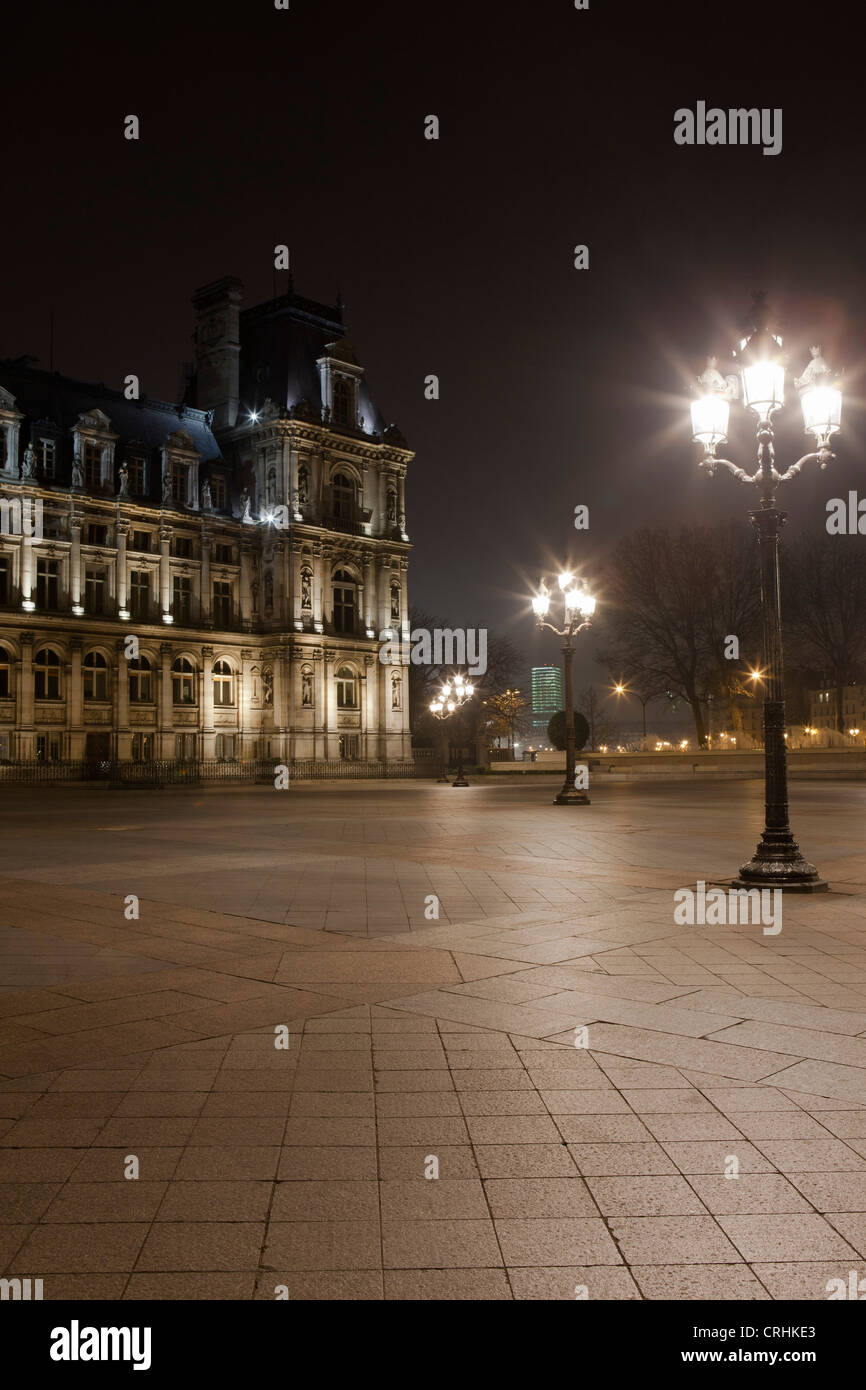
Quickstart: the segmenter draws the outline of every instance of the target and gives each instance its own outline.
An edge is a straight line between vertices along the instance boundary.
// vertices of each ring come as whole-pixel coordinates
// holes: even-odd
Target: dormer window
[[[346,377],[337,375],[333,381],[332,419],[334,423],[349,426],[355,425],[355,418],[354,400],[355,394],[355,384]]]
[[[146,472],[145,459],[139,455],[131,455],[127,461],[128,479],[128,489],[131,494],[138,496],[144,496],[146,489]]]
[[[39,460],[42,474],[44,478],[49,480],[55,478],[56,460],[56,441],[51,438],[39,438]]]
[[[332,491],[333,513],[335,517],[351,520],[354,516],[356,501],[356,489],[353,480],[343,473],[336,473],[332,480]]]
[[[83,446],[83,456],[84,484],[87,489],[99,489],[102,484],[102,448],[95,440],[85,439]]]

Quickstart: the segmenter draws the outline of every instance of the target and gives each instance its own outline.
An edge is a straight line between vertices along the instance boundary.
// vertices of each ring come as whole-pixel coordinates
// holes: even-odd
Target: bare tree
[[[795,654],[825,672],[835,688],[835,714],[837,731],[845,731],[843,687],[859,677],[866,661],[866,557],[860,536],[828,535],[822,530],[800,536],[787,552],[783,569],[784,596],[783,621]]]

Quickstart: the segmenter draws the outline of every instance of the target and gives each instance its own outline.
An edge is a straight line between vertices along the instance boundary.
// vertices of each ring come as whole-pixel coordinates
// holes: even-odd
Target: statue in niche
[[[253,579],[251,585],[251,594],[252,610],[253,614],[258,614],[258,606],[259,584],[257,579]]]
[[[72,487],[76,489],[80,489],[84,487],[84,478],[82,464],[80,456],[76,454],[74,457],[72,467]]]
[[[302,572],[301,581],[302,579],[302,608],[307,609],[311,609],[312,605],[311,598],[311,585],[312,575],[310,570],[305,568]]]
[[[213,509],[212,496],[209,482],[205,480],[202,486],[202,509],[209,512]]]
[[[35,477],[36,471],[36,454],[31,441],[28,444],[24,452],[22,464],[22,478],[30,478]]]
[[[267,667],[262,670],[263,704],[270,707],[273,703],[273,671]]]
[[[302,706],[310,709],[313,705],[313,678],[312,671],[306,669],[302,671]]]
[[[123,463],[119,470],[119,478],[118,497],[129,497],[129,475],[127,466]]]
[[[273,608],[274,584],[272,573],[268,572],[265,576],[264,584],[265,604],[266,611]]]
[[[308,504],[309,498],[309,473],[306,465],[302,465],[299,470],[298,475],[298,498],[299,504],[304,505]]]
[[[396,494],[393,490],[389,490],[387,497],[387,519],[390,524],[396,524],[397,514],[397,498]]]
[[[251,513],[251,496],[246,486],[242,491],[240,499],[241,513],[241,519],[243,523],[252,524],[253,519]]]
[[[400,616],[400,588],[395,584],[391,589],[391,599],[390,614],[391,618],[399,620]]]
[[[831,375],[830,370],[823,357],[821,345],[815,344],[810,347],[810,361],[799,378],[795,378],[794,383],[796,389],[803,391],[813,386],[821,384],[823,379]]]
[[[392,673],[391,679],[392,697],[392,710],[398,710],[401,708],[401,677],[396,673]]]
[[[172,478],[171,473],[167,471],[164,475],[163,479],[162,496],[162,502],[169,505],[173,504],[172,483]]]

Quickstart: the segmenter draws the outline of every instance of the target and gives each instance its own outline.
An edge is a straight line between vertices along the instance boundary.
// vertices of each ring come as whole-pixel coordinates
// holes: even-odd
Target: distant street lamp
[[[613,693],[619,697],[624,696],[633,696],[640,702],[642,709],[642,735],[644,742],[647,737],[647,730],[646,713],[647,705],[653,696],[643,696],[639,692],[628,687],[621,682],[617,682],[613,687]]]
[[[565,571],[558,578],[562,604],[563,626],[559,628],[547,620],[550,604],[550,592],[544,579],[539,580],[539,593],[531,600],[539,629],[547,628],[564,639],[562,649],[565,670],[566,766],[563,788],[553,801],[555,805],[576,805],[591,804],[587,791],[578,791],[575,787],[575,761],[574,706],[572,664],[575,647],[574,640],[577,634],[591,626],[591,620],[597,601],[582,587],[575,587],[575,576]]]
[[[430,712],[439,720],[447,719],[464,706],[474,693],[474,686],[466,681],[462,675],[456,675],[452,680],[444,683],[437,697],[429,706]],[[463,767],[463,750],[462,743],[459,749],[457,774],[455,780],[451,785],[455,787],[466,787],[470,785],[465,777]]]
[[[724,378],[711,357],[699,381],[702,394],[691,406],[693,437],[704,449],[701,465],[711,477],[720,464],[741,481],[759,488],[759,507],[749,513],[758,535],[760,552],[763,646],[765,775],[765,827],[752,860],[741,867],[735,886],[776,888],[804,892],[827,889],[816,868],[805,860],[791,832],[788,807],[785,714],[780,600],[779,533],[787,515],[776,507],[777,486],[794,478],[807,462],[815,460],[822,471],[834,456],[829,447],[832,435],[841,427],[841,395],[817,345],[811,348],[812,360],[793,384],[799,391],[805,430],[814,436],[816,447],[780,474],[775,467],[773,415],[784,403],[785,369],[780,353],[782,339],[769,332],[764,294],[756,294],[750,315],[754,332],[740,343],[739,356],[743,402],[757,417],[757,470],[751,474],[715,453],[718,446],[727,439],[729,402],[740,394],[736,375]]]

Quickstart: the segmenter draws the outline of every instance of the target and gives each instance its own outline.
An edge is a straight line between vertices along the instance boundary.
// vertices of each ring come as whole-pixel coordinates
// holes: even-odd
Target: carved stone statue
[[[307,467],[304,465],[299,469],[298,478],[298,500],[301,505],[306,505],[309,499],[308,495],[309,485],[309,475]]]
[[[84,477],[81,459],[79,455],[75,455],[72,466],[72,488],[80,489],[84,487]]]
[[[206,511],[213,511],[212,495],[209,483],[206,479],[202,485],[202,509]]]
[[[248,489],[244,488],[241,494],[240,500],[241,512],[241,519],[243,523],[252,524],[253,520],[251,513],[251,498]]]
[[[302,707],[311,708],[313,704],[313,679],[312,672],[306,670],[302,672]]]
[[[274,583],[272,574],[269,572],[265,574],[264,584],[265,610],[273,608]]]
[[[831,373],[823,357],[821,345],[816,344],[810,347],[811,359],[804,370],[801,376],[794,381],[795,388],[801,391],[822,383],[822,379],[830,377]]]
[[[698,379],[698,384],[703,395],[718,394],[729,400],[736,399],[738,393],[737,378],[732,374],[726,378],[718,369],[718,357],[711,354],[707,359],[707,363],[704,371]]]
[[[172,504],[174,499],[172,493],[172,478],[170,473],[166,472],[163,478],[162,495],[163,504]]]
[[[302,608],[309,609],[312,607],[311,598],[311,574],[308,569],[304,569],[301,576],[302,586]]]
[[[24,452],[22,464],[22,470],[21,474],[22,478],[30,478],[35,477],[36,471],[36,454],[31,441],[29,442]]]
[[[397,498],[396,494],[393,490],[389,490],[387,497],[387,516],[388,522],[392,524],[396,523]]]
[[[123,497],[129,496],[129,476],[128,469],[125,464],[121,464],[119,471],[119,479],[118,496]]]
[[[258,606],[259,584],[257,579],[253,579],[250,588],[251,592],[252,612],[257,615],[258,612]]]
[[[262,672],[263,701],[266,707],[273,705],[273,672],[270,668],[265,667]]]
[[[401,681],[400,677],[396,672],[391,675],[392,699],[392,709],[396,710],[400,709]]]

